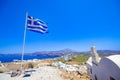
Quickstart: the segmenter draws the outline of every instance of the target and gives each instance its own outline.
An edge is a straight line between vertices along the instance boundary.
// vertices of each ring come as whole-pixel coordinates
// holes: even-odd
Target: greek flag
[[[42,21],[38,19],[33,18],[32,16],[28,16],[27,19],[27,29],[31,31],[38,32],[42,33],[43,34],[48,32],[48,28],[45,22]]]

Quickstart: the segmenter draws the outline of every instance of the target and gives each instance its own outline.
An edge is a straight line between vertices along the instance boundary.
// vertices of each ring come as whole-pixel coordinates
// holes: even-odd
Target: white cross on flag
[[[42,21],[38,19],[36,19],[30,16],[28,16],[27,19],[27,29],[31,31],[38,32],[43,33],[41,34],[48,33],[48,28],[45,22]]]

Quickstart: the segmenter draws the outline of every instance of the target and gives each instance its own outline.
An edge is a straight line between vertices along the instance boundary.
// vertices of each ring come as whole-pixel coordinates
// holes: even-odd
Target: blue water
[[[0,61],[3,62],[12,62],[14,59],[21,60],[21,55],[19,54],[0,54]],[[36,56],[38,55],[24,55],[24,60],[35,59],[42,59],[55,58],[60,57],[58,56],[54,56],[42,55]]]

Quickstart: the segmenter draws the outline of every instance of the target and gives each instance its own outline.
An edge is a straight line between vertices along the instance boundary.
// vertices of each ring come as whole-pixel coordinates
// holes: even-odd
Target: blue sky
[[[29,52],[42,51],[47,50],[47,51],[64,49],[65,48],[70,48],[79,51],[88,51],[92,45],[96,45],[97,49],[112,50],[120,50],[120,1],[118,0],[1,0],[0,3],[0,53],[18,53],[22,52],[23,34],[25,22],[25,15],[28,10],[28,14],[36,18],[38,18],[48,23],[49,31],[49,33],[43,35],[39,33],[32,32],[27,30],[25,52]]]

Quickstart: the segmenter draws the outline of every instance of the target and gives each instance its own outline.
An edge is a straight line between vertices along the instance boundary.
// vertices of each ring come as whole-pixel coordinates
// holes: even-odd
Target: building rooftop
[[[120,68],[120,55],[112,55],[108,57],[105,57],[109,59],[112,61]]]

